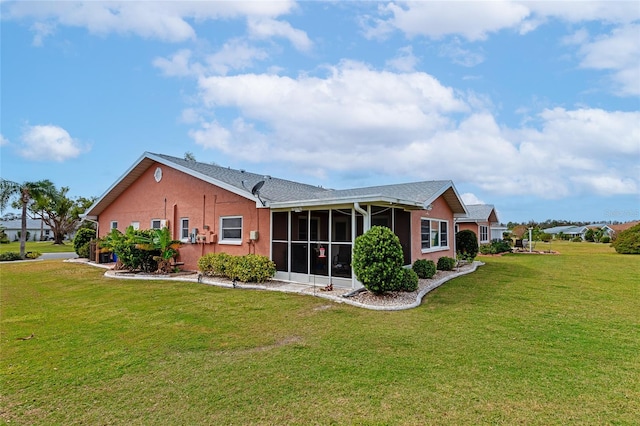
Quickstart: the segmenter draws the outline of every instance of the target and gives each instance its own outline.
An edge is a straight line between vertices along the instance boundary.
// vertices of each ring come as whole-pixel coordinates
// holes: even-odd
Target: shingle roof
[[[479,221],[484,222],[488,221],[493,222],[498,222],[497,214],[495,211],[494,205],[488,204],[475,204],[471,205],[466,205],[468,213],[468,216],[464,218],[461,218],[457,221],[462,222],[472,222]]]
[[[250,190],[258,183],[265,181],[258,194],[268,207],[281,208],[298,206],[325,205],[343,203],[384,201],[419,208],[434,201],[442,194],[456,215],[466,215],[466,210],[452,182],[446,180],[418,182],[338,190],[324,188],[216,165],[204,163],[166,155],[147,152],[87,210],[86,216],[98,215],[155,162],[169,166],[249,199],[256,199]]]

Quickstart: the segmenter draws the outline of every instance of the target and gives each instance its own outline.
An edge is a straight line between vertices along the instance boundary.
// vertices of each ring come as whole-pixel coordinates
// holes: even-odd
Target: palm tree
[[[4,210],[11,199],[15,196],[22,209],[21,222],[20,247],[20,256],[24,258],[25,254],[26,234],[27,208],[31,201],[47,192],[53,187],[53,183],[48,180],[43,180],[35,182],[27,182],[19,183],[1,178],[0,183],[0,212]]]

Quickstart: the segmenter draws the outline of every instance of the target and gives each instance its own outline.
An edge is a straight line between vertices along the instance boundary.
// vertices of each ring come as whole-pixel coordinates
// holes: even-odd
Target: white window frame
[[[134,230],[139,230],[140,228],[140,222],[138,221],[133,221],[132,220],[131,225]]]
[[[449,250],[449,222],[445,220],[429,218],[421,218],[421,249],[422,253]],[[422,232],[425,221],[429,224],[428,231],[428,236]]]
[[[162,229],[162,219],[152,219],[150,222],[150,229]],[[157,222],[158,226],[156,228],[153,224]]]
[[[489,227],[485,225],[479,225],[480,242],[486,243],[484,242],[489,242]]]
[[[244,225],[242,216],[220,216],[220,224],[219,228],[220,232],[218,244],[242,245],[243,226]],[[225,238],[225,230],[230,229],[237,229],[237,227],[224,226],[224,222],[228,219],[240,219],[240,238]]]
[[[180,241],[183,242],[190,242],[189,218],[187,217],[182,217],[184,218],[180,218]],[[186,222],[186,228],[185,225],[185,220]]]
[[[110,227],[111,231],[113,229],[118,229],[118,221],[111,221],[110,223]]]

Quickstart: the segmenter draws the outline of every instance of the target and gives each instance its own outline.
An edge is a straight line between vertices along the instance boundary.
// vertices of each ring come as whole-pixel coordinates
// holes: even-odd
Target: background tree
[[[67,196],[69,189],[68,187],[63,187],[59,189],[52,185],[51,189],[45,193],[35,198],[34,202],[30,207],[31,212],[37,217],[41,218],[43,222],[51,227],[54,239],[54,244],[63,244],[65,235],[74,232],[78,226],[80,221],[80,214],[84,213],[93,203],[95,199],[91,198],[80,197],[72,199]]]
[[[48,180],[44,180],[33,182],[27,182],[19,183],[1,178],[0,183],[0,211],[4,210],[11,199],[14,199],[18,204],[21,211],[20,255],[23,259],[25,256],[25,249],[27,233],[27,211],[34,200],[46,194],[55,188],[52,182]]]

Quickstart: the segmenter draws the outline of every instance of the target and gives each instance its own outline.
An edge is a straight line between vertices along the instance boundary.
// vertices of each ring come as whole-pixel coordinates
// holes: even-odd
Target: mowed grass
[[[27,241],[25,247],[25,251],[36,251],[42,253],[51,253],[74,252],[73,242],[69,241],[65,241],[63,245],[57,245],[50,241],[35,242],[31,241]],[[0,244],[0,253],[11,252],[19,253],[20,249],[20,244],[18,240],[7,244]]]
[[[494,424],[640,424],[640,256],[618,255],[606,244],[560,243],[553,245],[562,255],[514,255],[480,258],[487,263],[475,273],[455,279],[426,296],[420,308],[395,312],[370,311],[307,296],[274,292],[218,288],[194,283],[159,281],[128,281],[103,278],[103,269],[54,261],[0,265],[1,305],[0,421],[27,425],[120,424],[144,425],[155,424],[357,425]]]

